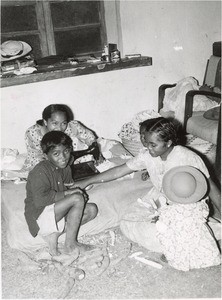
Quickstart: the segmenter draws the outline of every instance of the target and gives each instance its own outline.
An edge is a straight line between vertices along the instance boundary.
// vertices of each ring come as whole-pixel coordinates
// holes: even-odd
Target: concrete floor
[[[163,267],[162,269],[153,268],[126,256],[122,261],[114,266],[108,268],[106,272],[97,277],[87,276],[81,281],[76,283],[66,298],[69,299],[170,299],[193,298],[216,298],[221,299],[221,267],[219,266],[185,272],[179,271],[169,267],[166,263],[162,263]],[[18,251],[9,247],[6,240],[5,227],[4,221],[2,221],[2,299],[55,299],[64,285],[64,278],[55,270],[46,274],[40,271],[28,271],[19,269]],[[135,244],[133,242],[131,252],[142,251],[144,256],[160,263],[160,254],[151,252]],[[117,247],[130,242],[123,237],[121,243],[114,246]]]

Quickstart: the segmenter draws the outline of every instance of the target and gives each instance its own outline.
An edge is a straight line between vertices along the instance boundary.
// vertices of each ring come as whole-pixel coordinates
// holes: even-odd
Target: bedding
[[[1,180],[15,180],[19,181],[27,178],[29,172],[23,168],[24,163],[27,155],[24,153],[20,154],[17,149],[3,148],[1,150]],[[97,141],[100,147],[102,154],[105,159],[109,159],[111,158],[117,161],[123,159],[127,159],[132,156],[128,150],[118,141],[109,139],[99,138],[98,137]]]
[[[128,221],[124,219],[128,208],[136,203],[138,198],[143,198],[152,187],[150,180],[144,181],[141,180],[141,172],[134,173],[133,178],[129,177],[122,179],[93,186],[88,192],[90,201],[96,203],[100,212],[95,219],[80,227],[79,237],[97,234],[113,227],[119,226],[124,234],[133,241],[143,246],[151,251],[157,252],[161,252],[161,246],[156,236],[156,230],[155,223],[151,224],[143,221],[139,222]],[[7,241],[10,247],[26,252],[31,252],[46,247],[45,241],[40,237],[33,238],[29,232],[25,219],[24,214],[25,183],[15,184],[11,181],[7,181],[2,183],[2,216],[6,222],[7,234]],[[217,240],[221,240],[221,224],[210,222],[208,224],[212,230]],[[64,243],[64,234],[59,238],[59,243]]]
[[[146,194],[151,187],[151,183],[146,181],[141,181],[141,172],[139,172],[134,174],[133,178],[128,177],[123,179],[97,185],[93,186],[93,188],[88,191],[89,197],[89,202],[93,202],[97,204],[99,210],[99,214],[95,219],[84,225],[80,228],[79,236],[96,234],[112,227],[118,226],[122,216],[126,211],[126,209],[140,197]],[[39,249],[45,246],[45,242],[38,236],[35,238],[32,237],[28,230],[24,215],[24,201],[26,192],[25,187],[25,183],[16,184],[11,181],[2,182],[2,215],[7,225],[7,240],[10,247],[23,251],[28,252]],[[64,242],[64,236],[63,234],[58,242]]]
[[[156,118],[161,116],[161,115],[153,110],[146,110],[138,113],[134,116],[130,122],[123,124],[118,135],[121,139],[122,143],[127,150],[134,156],[136,156],[143,147],[143,146],[140,139],[140,132],[139,134],[140,128],[140,123],[148,119]]]
[[[129,207],[135,204],[139,198],[143,198],[152,187],[150,180],[145,181],[141,180],[141,176],[142,172],[136,172],[117,180],[101,184],[94,185],[92,189],[88,190],[89,198],[89,202],[93,202],[97,204],[99,212],[96,218],[80,227],[79,237],[87,235],[94,235],[113,227],[119,226],[125,235],[135,242],[142,245],[152,251],[161,252],[161,247],[156,237],[156,231],[154,222],[151,227],[150,224],[143,221],[135,223],[135,222],[124,220],[124,217]],[[33,238],[29,232],[24,215],[24,200],[26,196],[26,182],[21,179],[26,175],[20,170],[16,171],[4,170],[14,175],[2,181],[2,191],[1,195],[2,205],[2,216],[6,223],[7,233],[7,240],[10,247],[26,252],[32,252],[46,246],[45,241],[40,237]],[[107,157],[112,157],[104,163],[100,165],[100,172],[117,165],[123,164],[130,156],[129,154],[119,142],[113,141],[109,142],[106,146]],[[217,239],[220,239],[220,234],[221,228],[220,223],[209,223]],[[58,242],[63,244],[65,235],[62,235]],[[15,179],[18,172],[22,177]],[[115,145],[115,152],[113,149]]]
[[[173,116],[179,121],[183,124],[184,119],[185,103],[185,97],[188,91],[195,90],[199,90],[200,88],[196,79],[192,77],[187,77],[177,82],[176,86],[172,88],[166,89],[165,96],[163,102],[163,107],[161,110],[162,117]],[[218,103],[210,99],[204,95],[194,95],[193,111],[205,111],[218,105]]]
[[[84,225],[80,229],[79,236],[97,234],[109,228],[117,226],[127,207],[139,197],[143,196],[152,185],[141,180],[141,173],[135,173],[115,181],[94,186],[88,193],[90,198],[90,202],[96,203],[99,209],[99,214],[95,219]],[[4,153],[12,156],[11,162],[13,162],[12,168],[2,169],[2,216],[6,222],[7,226],[7,240],[10,247],[23,251],[28,252],[44,247],[46,245],[43,239],[39,237],[33,238],[28,230],[24,215],[24,200],[26,196],[26,181],[22,180],[28,176],[23,170],[15,167],[16,160],[19,155],[18,151],[9,150]],[[104,157],[109,159],[99,166],[99,170],[103,171],[113,166],[125,163],[126,159],[130,159],[131,155],[118,141],[112,140],[107,140],[100,138],[99,142]],[[63,242],[65,235],[62,235],[59,242]]]

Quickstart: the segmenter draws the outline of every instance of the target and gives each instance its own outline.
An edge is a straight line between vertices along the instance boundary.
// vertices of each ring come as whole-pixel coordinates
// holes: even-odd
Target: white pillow
[[[19,153],[17,149],[3,148],[1,150],[1,170],[18,170],[22,169],[24,162],[26,158],[26,154],[19,154]]]

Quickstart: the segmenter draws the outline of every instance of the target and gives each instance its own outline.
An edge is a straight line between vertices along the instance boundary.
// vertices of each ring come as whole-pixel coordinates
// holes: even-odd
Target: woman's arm
[[[213,217],[214,217],[220,220],[221,220],[221,194],[219,189],[212,179],[210,178],[208,179],[209,185],[209,197],[212,202],[213,208],[214,210],[212,218]]]
[[[95,175],[91,177],[84,180],[79,181],[75,182],[74,186],[72,187],[76,187],[85,188],[90,185],[95,184],[107,182],[114,180],[129,174],[133,172],[126,164],[123,164],[123,165],[115,167],[101,173]]]

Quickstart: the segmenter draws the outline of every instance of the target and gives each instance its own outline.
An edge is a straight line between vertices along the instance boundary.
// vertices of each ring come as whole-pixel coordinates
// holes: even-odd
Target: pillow
[[[214,107],[218,106],[218,102],[212,100],[208,97],[204,95],[195,95],[194,98],[193,107],[193,111],[206,111]]]
[[[200,86],[199,90],[202,91],[206,91],[218,93],[221,93],[220,89],[216,87],[211,87],[205,84],[205,85]],[[218,98],[213,96],[208,96],[206,97],[213,101],[216,101],[218,104]]]
[[[203,115],[203,116],[205,119],[214,120],[219,120],[220,108],[220,106],[215,106],[217,107],[214,107],[206,111]]]
[[[22,169],[24,162],[26,158],[26,154],[19,154],[18,150],[17,149],[3,148],[1,150],[1,170],[18,170]]]

